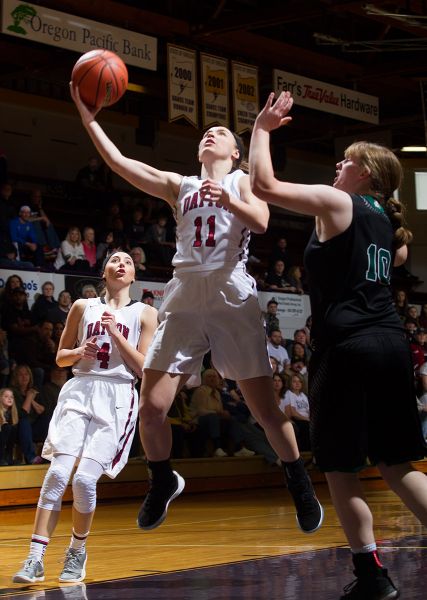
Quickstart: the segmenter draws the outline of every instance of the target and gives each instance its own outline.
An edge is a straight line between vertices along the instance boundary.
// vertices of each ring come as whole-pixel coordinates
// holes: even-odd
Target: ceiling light
[[[427,152],[427,147],[425,146],[405,146],[400,149],[401,152]]]

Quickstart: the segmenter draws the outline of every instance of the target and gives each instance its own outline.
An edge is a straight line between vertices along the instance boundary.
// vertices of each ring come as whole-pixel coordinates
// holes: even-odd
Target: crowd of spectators
[[[0,268],[72,274],[97,275],[103,260],[117,250],[128,251],[134,261],[137,281],[149,278],[158,264],[169,268],[175,249],[175,233],[172,213],[152,211],[153,204],[124,206],[112,188],[110,176],[98,159],[92,159],[79,171],[76,182],[87,205],[87,223],[82,228],[72,223],[62,232],[45,212],[41,190],[34,187],[24,201],[14,202],[12,184],[5,178],[0,183]],[[56,291],[52,282],[45,281],[30,310],[24,284],[18,273],[9,277],[0,295],[0,466],[17,463],[37,464],[42,461],[37,452],[41,447],[60,389],[70,375],[69,369],[56,366],[55,357],[68,313],[75,299],[67,289]],[[260,454],[271,466],[280,463],[261,427],[251,416],[236,382],[224,380],[207,360],[200,387],[183,389],[176,398],[169,413],[173,434],[172,457],[193,456],[242,457]],[[309,429],[308,376],[311,355],[310,336],[311,318],[287,340],[282,334],[278,300],[272,296],[264,314],[268,351],[273,370],[273,382],[277,403],[292,421],[301,451],[310,451]],[[275,242],[264,262],[250,255],[248,265],[257,282],[258,289],[278,293],[304,294],[308,292],[303,269],[283,235]],[[427,438],[427,302],[420,309],[409,301],[407,292],[396,288],[393,301],[406,330],[414,361],[414,373],[424,434]],[[91,282],[81,288],[81,298],[97,297],[97,289]],[[145,291],[141,301],[154,304],[153,293]]]

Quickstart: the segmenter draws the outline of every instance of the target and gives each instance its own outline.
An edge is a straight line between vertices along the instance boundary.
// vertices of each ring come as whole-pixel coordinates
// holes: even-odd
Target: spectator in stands
[[[280,329],[280,322],[277,316],[278,303],[275,298],[271,298],[267,303],[267,309],[264,313],[264,317],[267,335],[270,335],[271,331],[274,330]]]
[[[411,346],[412,348],[417,347],[420,358],[420,365],[427,361],[427,329],[421,328],[420,327],[414,330]]]
[[[84,285],[83,284],[80,297],[84,299],[92,298],[96,298],[99,295],[96,288],[94,284],[88,283]]]
[[[64,329],[65,325],[63,321],[58,321],[53,323],[53,330],[52,339],[55,345],[55,349],[56,353],[58,351],[59,343],[62,333]]]
[[[5,387],[9,379],[12,364],[9,358],[8,343],[7,333],[4,329],[0,328],[0,387]]]
[[[154,297],[153,293],[149,290],[145,290],[142,295],[141,300],[144,304],[149,304],[150,306],[154,306]]]
[[[168,413],[168,418],[171,424],[172,434],[172,445],[171,458],[183,458],[185,454],[185,449],[187,449],[191,457],[201,456],[200,432],[198,430],[197,420],[193,417],[190,407],[190,401],[188,395],[184,389],[177,394]]]
[[[31,208],[27,205],[22,205],[19,211],[19,215],[9,221],[10,232],[10,236],[13,244],[15,244],[18,250],[18,259],[23,260],[30,261],[36,266],[44,266],[45,262],[44,260],[43,247],[37,241],[37,236],[34,224],[30,221],[31,215]]]
[[[91,270],[95,269],[97,261],[96,250],[95,235],[95,231],[92,227],[86,226],[88,227],[84,227],[83,232],[82,247],[83,245],[84,254]]]
[[[415,323],[415,324],[417,328],[420,326],[419,321],[419,316],[417,307],[413,305],[409,305],[407,308],[406,315],[406,320],[410,320]]]
[[[19,434],[19,441],[25,460],[29,464],[40,464],[42,461],[41,457],[36,455],[34,447],[34,441],[44,441],[47,434],[49,419],[44,414],[45,408],[41,400],[39,391],[34,388],[31,369],[26,365],[18,365],[13,372],[10,381],[10,386],[13,391],[16,404],[18,409],[20,429]]]
[[[289,388],[285,393],[284,401],[285,413],[292,421],[294,425],[298,446],[301,451],[306,451],[311,450],[309,430],[309,404],[307,395],[303,392],[305,383],[303,377],[299,374],[294,374],[291,378],[289,384]]]
[[[162,265],[169,266],[171,263],[176,248],[175,243],[168,239],[168,232],[167,225],[168,217],[166,213],[160,212],[155,223],[149,226],[146,233],[145,241],[149,245],[147,249],[149,256],[150,263],[155,262]]]
[[[35,270],[36,268],[33,262],[18,259],[18,252],[16,247],[11,241],[8,243],[0,244],[0,268],[12,270],[16,269],[21,270]]]
[[[282,345],[282,331],[278,328],[273,328],[270,332],[268,338],[267,349],[269,356],[273,356],[278,361],[279,365],[279,372],[282,372],[285,367],[290,362],[288,353]]]
[[[273,384],[275,400],[282,412],[286,412],[285,411],[284,399],[286,390],[286,381],[283,375],[277,372],[273,374]]]
[[[50,310],[48,314],[48,319],[55,325],[59,321],[65,324],[67,317],[72,305],[72,301],[71,294],[66,290],[64,290],[59,293],[58,298],[58,303],[55,307]]]
[[[287,281],[294,289],[294,293],[300,294],[304,294],[304,284],[303,286],[301,267],[298,265],[292,265],[289,269],[286,277]]]
[[[279,292],[288,293],[292,293],[296,292],[296,288],[289,283],[285,275],[285,263],[281,260],[277,260],[274,264],[272,269],[268,272],[265,280],[269,290],[275,290]]]
[[[60,245],[60,241],[55,229],[43,208],[42,203],[42,193],[40,189],[35,189],[31,192],[30,203],[31,212],[30,221],[34,224],[37,236],[37,243],[43,248],[45,257],[46,260],[56,258]]]
[[[18,413],[14,398],[13,391],[9,388],[2,387],[0,390],[0,466],[7,466],[13,464],[13,449],[18,437],[18,424],[19,420]]]
[[[118,247],[115,243],[113,232],[109,229],[102,237],[102,241],[97,244],[96,254],[97,262],[97,268],[101,266],[105,258],[106,258],[116,251]]]
[[[309,315],[306,320],[305,325],[303,328],[306,334],[306,336],[307,344],[310,345],[311,334],[312,320],[312,315]]]
[[[275,357],[271,356],[269,356],[270,363],[272,368],[272,371],[273,375],[279,372],[279,362]]]
[[[406,315],[409,302],[408,301],[408,297],[406,291],[402,289],[396,289],[394,292],[394,301],[395,307],[402,321],[406,320]]]
[[[284,371],[284,375],[286,379],[288,387],[290,387],[290,383],[294,375],[300,375],[303,379],[303,390],[307,395],[308,389],[308,369],[306,361],[303,357],[293,356],[291,362],[286,367]]]
[[[18,287],[24,288],[24,283],[21,277],[17,274],[13,274],[7,278],[5,285],[3,290],[0,290],[0,316],[2,316],[5,308],[10,306],[12,302],[13,290]],[[28,301],[26,306],[28,309]]]
[[[63,385],[65,384],[69,376],[69,369],[65,367],[61,367],[55,364],[54,364],[49,373],[49,380],[44,383],[41,394],[44,404],[46,413],[47,413],[50,420],[57,403],[58,397]]]
[[[129,253],[134,263],[135,271],[135,279],[140,281],[144,279],[147,275],[147,269],[145,264],[146,262],[146,256],[144,250],[139,246],[131,248]]]
[[[107,230],[112,230],[114,222],[118,217],[122,218],[122,207],[121,203],[119,199],[114,199],[109,203],[105,217],[103,220],[103,227]]]
[[[12,193],[13,189],[11,183],[7,181],[0,183],[0,254],[4,254],[5,250],[9,247],[11,242],[10,229],[9,225],[10,221],[16,217],[16,210],[12,198]]]
[[[55,288],[53,283],[49,281],[45,281],[42,285],[41,289],[42,293],[36,298],[31,308],[32,318],[34,323],[38,324],[46,319],[47,319],[48,312],[58,304],[54,297],[54,292]]]
[[[419,326],[425,329],[427,329],[427,303],[423,303],[421,307],[421,309],[419,317]]]
[[[32,369],[34,387],[40,391],[51,370],[55,364],[55,344],[52,338],[53,330],[53,323],[47,320],[42,320],[36,327],[34,332],[26,338],[25,344],[21,344],[14,357],[17,363],[28,365]]]
[[[303,347],[304,351],[304,356],[307,366],[312,354],[312,350],[307,340],[307,334],[305,328],[301,328],[294,331],[293,341],[287,340],[285,347],[290,357],[294,354],[294,344],[297,343]]]
[[[145,242],[145,233],[146,227],[144,221],[144,213],[143,209],[139,204],[133,208],[130,219],[125,222],[125,226],[124,231],[126,243],[129,248],[140,246]]]
[[[61,271],[78,271],[89,272],[90,270],[89,263],[86,258],[82,243],[79,227],[71,226],[68,231],[65,240],[61,242],[60,250],[54,264],[55,269]]]
[[[26,292],[23,287],[15,287],[12,291],[10,304],[5,305],[2,314],[2,324],[7,333],[9,346],[9,352],[10,358],[14,359],[19,352],[22,346],[26,344],[29,338],[36,330],[28,304]]]
[[[269,257],[269,265],[272,266],[279,260],[287,264],[289,260],[289,253],[287,247],[287,240],[285,236],[280,236],[277,240],[273,249]]]
[[[411,342],[413,338],[413,336],[417,327],[416,323],[414,323],[412,319],[405,319],[404,323],[403,324],[406,335],[409,341]]]
[[[214,369],[206,369],[202,375],[202,385],[196,388],[192,394],[191,403],[191,411],[193,418],[197,420],[198,426],[202,435],[204,440],[212,440],[214,451],[214,456],[219,457],[223,457],[227,456],[227,452],[222,448],[222,439],[232,446],[232,452],[236,452],[238,448],[242,449],[243,433],[237,421],[231,417],[230,413],[224,409],[218,389],[220,378],[218,372]]]

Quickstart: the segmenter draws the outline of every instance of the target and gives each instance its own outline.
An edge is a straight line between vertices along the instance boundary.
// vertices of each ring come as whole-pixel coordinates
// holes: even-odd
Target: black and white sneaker
[[[175,471],[173,471],[173,480],[168,484],[154,483],[152,479],[150,482],[150,487],[138,514],[137,521],[138,527],[144,530],[150,530],[160,526],[162,522],[166,519],[169,504],[177,497],[181,494],[185,486],[185,480]]]
[[[305,472],[303,476],[296,479],[288,480],[288,489],[293,498],[297,513],[296,518],[298,524],[301,530],[305,533],[312,533],[319,529],[322,524],[324,516],[324,511],[322,506],[317,498],[311,481]]]

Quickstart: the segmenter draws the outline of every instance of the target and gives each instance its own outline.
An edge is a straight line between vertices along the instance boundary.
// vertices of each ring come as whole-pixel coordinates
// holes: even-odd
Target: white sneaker
[[[214,453],[214,456],[219,457],[226,457],[228,456],[226,452],[221,448],[217,448]]]
[[[245,447],[242,447],[240,450],[234,453],[234,456],[239,457],[247,457],[254,456],[255,454],[255,452],[250,450]]]

